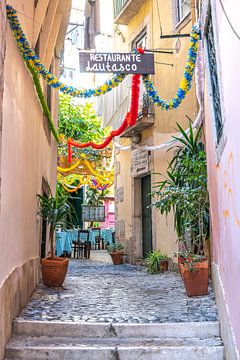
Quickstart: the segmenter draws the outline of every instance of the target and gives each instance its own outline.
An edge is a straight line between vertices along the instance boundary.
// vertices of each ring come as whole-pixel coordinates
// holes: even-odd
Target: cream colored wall
[[[131,187],[129,183],[131,179],[131,173],[130,175],[131,165],[131,157],[130,155],[131,151],[121,151],[116,154],[116,160],[118,164],[117,166],[119,174],[116,174],[116,168],[115,171],[115,189],[123,187],[124,189],[124,201],[119,201],[117,197],[115,191],[115,201],[117,209],[117,216],[115,212],[116,223],[122,220],[126,221],[125,222],[125,239],[129,239],[132,235],[132,212],[131,191]],[[128,140],[123,143],[128,144]],[[127,200],[127,206],[125,205]],[[125,241],[122,238],[121,241]]]
[[[136,37],[145,27],[147,28],[148,42],[147,46],[149,49],[164,48],[176,48],[176,39],[160,39],[160,26],[156,2],[152,0],[146,0],[143,4],[137,15],[133,17],[127,26],[118,26],[125,38],[125,42],[122,41],[122,37],[115,33],[115,50],[128,51],[131,49],[131,43]],[[176,122],[180,123],[183,127],[187,128],[188,124],[187,115],[194,120],[198,110],[195,92],[195,86],[193,82],[192,89],[178,109],[171,111],[163,111],[155,106],[155,122],[153,126],[142,133],[142,140],[141,144],[158,145],[171,139],[171,135],[176,134]],[[184,71],[189,45],[189,38],[180,38],[180,48],[178,53],[168,54],[154,54],[155,61],[169,63],[173,63],[172,67],[170,66],[155,64],[155,74],[152,78],[157,89],[162,98],[169,99],[175,96]],[[131,150],[127,151],[120,151],[116,161],[121,161],[121,172],[117,178],[117,187],[124,186],[124,202],[119,206],[118,215],[126,224],[128,223],[125,242],[129,242],[135,238],[135,249],[137,258],[141,252],[139,246],[141,247],[141,229],[138,222],[137,229],[134,224],[133,194],[134,192],[133,185],[133,180],[130,175],[129,170],[131,166]],[[152,217],[153,235],[153,248],[162,250],[170,256],[177,250],[176,237],[173,224],[173,216],[161,216],[159,212],[153,209]],[[152,152],[151,159],[152,185],[160,178],[153,174],[155,172],[165,173],[171,156],[171,152],[167,153],[163,150]],[[172,1],[158,0],[159,5],[162,29],[164,34],[172,34],[174,31]],[[181,33],[190,33],[192,24],[190,17],[181,25]],[[121,144],[132,143],[128,139]]]

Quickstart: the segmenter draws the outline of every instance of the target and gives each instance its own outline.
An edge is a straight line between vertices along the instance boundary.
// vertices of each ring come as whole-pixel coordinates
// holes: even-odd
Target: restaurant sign
[[[105,207],[103,206],[92,206],[82,205],[82,221],[85,222],[90,222],[94,221],[99,222],[104,222],[105,220]]]
[[[144,54],[136,53],[138,54],[130,53],[101,53],[79,52],[80,72],[110,73],[127,74],[154,74],[154,54]]]

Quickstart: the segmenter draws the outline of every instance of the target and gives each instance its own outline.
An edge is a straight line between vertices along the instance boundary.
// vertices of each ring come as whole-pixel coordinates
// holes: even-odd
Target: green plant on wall
[[[173,138],[178,142],[173,148],[175,150],[175,154],[168,167],[167,176],[162,180],[156,183],[152,194],[153,198],[153,205],[163,214],[168,215],[172,210],[174,214],[174,223],[178,238],[178,240],[182,242],[184,251],[189,254],[194,254],[203,255],[204,251],[204,244],[206,239],[209,235],[209,199],[207,187],[207,175],[206,154],[204,150],[204,146],[201,140],[201,128],[194,133],[191,122],[189,122],[189,134],[185,132],[179,124],[177,126],[182,136]]]

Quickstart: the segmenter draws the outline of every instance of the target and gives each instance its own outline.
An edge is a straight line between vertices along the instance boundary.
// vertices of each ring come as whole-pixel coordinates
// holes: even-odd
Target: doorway
[[[151,200],[151,196],[149,195],[151,192],[151,175],[148,175],[141,178],[141,191],[142,223],[142,250],[144,259],[147,256],[148,252],[152,250],[152,217]]]

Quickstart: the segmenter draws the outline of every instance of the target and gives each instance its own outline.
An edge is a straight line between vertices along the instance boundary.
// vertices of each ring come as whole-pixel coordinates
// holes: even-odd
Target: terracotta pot
[[[120,251],[116,251],[114,252],[110,252],[111,257],[112,259],[113,265],[119,265],[123,263],[123,257],[124,253]]]
[[[202,262],[194,263],[193,265],[193,269],[191,272],[189,268],[186,264],[180,264],[180,269],[184,283],[186,291],[188,296],[196,296],[207,295],[208,293],[208,261],[204,261]]]
[[[58,287],[62,285],[65,279],[68,267],[69,260],[70,259],[66,258],[55,257],[54,259],[46,258],[42,259],[41,264],[42,276],[43,282],[46,286],[51,287]]]
[[[167,271],[168,269],[168,260],[161,260],[160,263],[160,270],[163,271]]]

